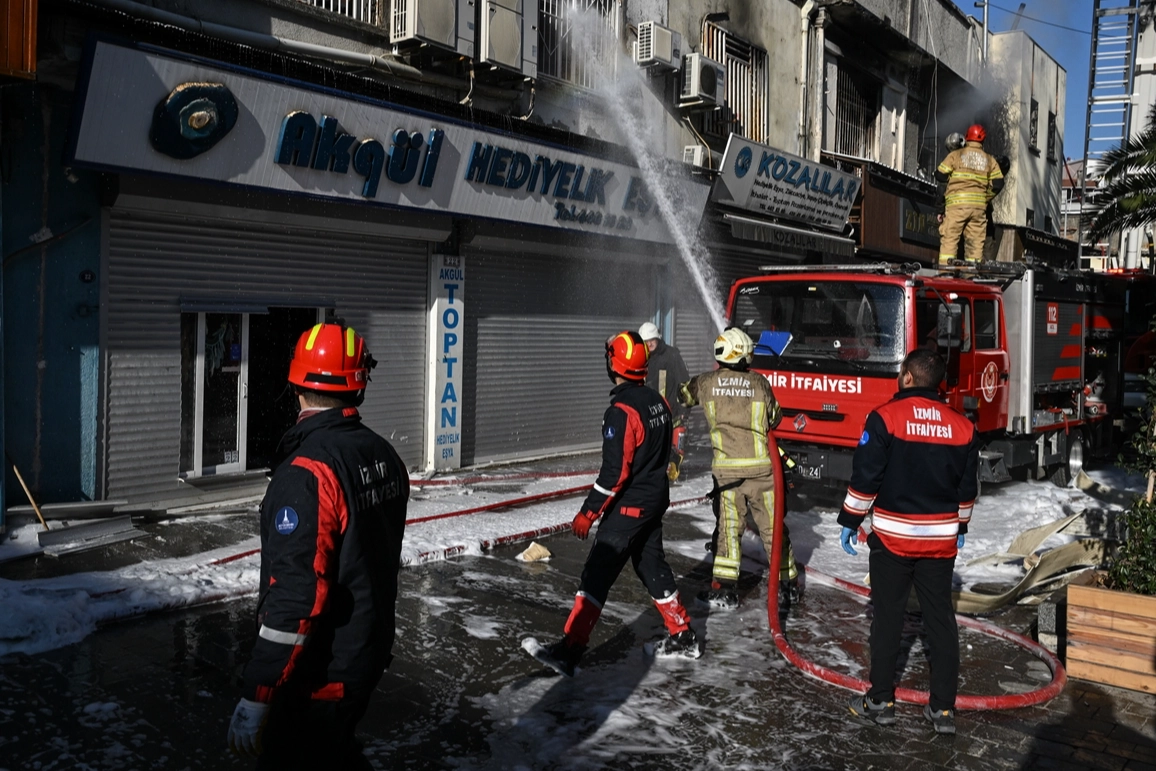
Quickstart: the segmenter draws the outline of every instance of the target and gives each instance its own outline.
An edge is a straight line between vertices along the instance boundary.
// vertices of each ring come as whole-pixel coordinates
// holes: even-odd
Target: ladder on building
[[[1085,181],[1099,176],[1097,167],[1108,151],[1121,145],[1131,134],[1133,82],[1141,0],[1094,0],[1093,18],[1083,161],[1076,193],[1080,198],[1080,221],[1077,241],[1083,258],[1083,227],[1085,200]]]

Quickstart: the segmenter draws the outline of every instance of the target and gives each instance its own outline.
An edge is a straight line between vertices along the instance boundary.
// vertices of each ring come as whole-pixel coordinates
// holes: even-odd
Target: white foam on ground
[[[35,581],[0,581],[0,607],[5,608],[5,622],[0,630],[0,655],[15,652],[34,653],[54,649],[83,639],[101,623],[151,612],[250,595],[258,590],[259,554],[216,566],[210,562],[260,547],[258,538],[250,538],[229,548],[182,558],[149,562],[105,572],[91,572]],[[966,545],[956,566],[958,581],[965,588],[981,582],[1014,583],[1023,572],[1019,564],[967,567],[966,560],[1006,549],[1017,533],[1101,503],[1073,488],[1058,488],[1048,482],[1032,482],[989,486],[976,505]],[[583,500],[581,495],[500,512],[489,512],[408,525],[403,546],[403,563],[412,564],[459,554],[482,554],[483,542],[569,523]],[[808,511],[790,511],[787,518],[798,561],[835,576],[859,583],[869,570],[865,545],[854,558],[841,551],[835,508],[815,508]],[[463,488],[452,486],[416,488],[409,510],[410,520],[487,503],[590,484],[594,475],[533,480],[494,480]],[[713,527],[713,516],[707,503],[673,510],[667,517],[690,517],[704,537],[690,541],[668,541],[665,548],[697,560],[704,556],[703,543]],[[760,539],[748,532],[743,538],[744,570],[765,571],[766,559]],[[671,489],[674,500],[703,496],[712,487],[709,473],[702,473]],[[1092,474],[1101,483],[1137,491],[1143,490],[1144,478],[1110,469]],[[36,525],[16,530],[16,538],[0,546],[0,558],[35,541]],[[471,621],[470,634],[482,638],[496,633],[498,622],[478,616]],[[628,616],[632,610],[615,608],[611,602],[606,609],[609,614]],[[1044,545],[1046,549],[1071,538],[1060,534]],[[436,610],[437,598],[430,598],[431,610]],[[502,483],[501,491],[484,489]]]

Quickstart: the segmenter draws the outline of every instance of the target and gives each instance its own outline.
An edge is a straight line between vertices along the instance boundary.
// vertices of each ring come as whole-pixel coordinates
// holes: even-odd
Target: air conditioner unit
[[[683,67],[683,80],[680,98],[680,107],[693,107],[700,106],[712,109],[719,107],[725,102],[726,84],[726,71],[723,65],[707,58],[698,52],[685,55]]]
[[[538,0],[479,0],[479,20],[476,46],[478,62],[522,74],[530,79],[537,76],[537,23],[539,11]]]
[[[639,66],[660,69],[666,71],[677,71],[681,65],[681,35],[652,21],[645,21],[638,25],[637,41],[634,46],[634,60]]]
[[[430,45],[470,57],[474,54],[474,22],[475,0],[391,0],[390,21],[390,42],[394,44],[417,43]]]
[[[683,162],[686,164],[703,167],[709,167],[707,149],[704,145],[695,144],[684,146],[683,154]]]

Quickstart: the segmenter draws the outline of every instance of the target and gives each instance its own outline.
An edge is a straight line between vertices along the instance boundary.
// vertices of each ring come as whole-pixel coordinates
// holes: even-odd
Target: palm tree
[[[1088,217],[1088,240],[1094,243],[1118,232],[1144,226],[1156,221],[1156,107],[1154,107],[1142,132],[1130,138],[1120,146],[1106,153],[1103,158],[1104,165],[1100,185],[1093,198],[1093,205],[1097,207]]]

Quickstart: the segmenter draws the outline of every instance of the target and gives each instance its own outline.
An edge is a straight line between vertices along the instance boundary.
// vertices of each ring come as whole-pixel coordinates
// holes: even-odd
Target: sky
[[[988,29],[997,32],[1010,30],[1021,2],[1027,3],[1018,28],[1025,31],[1067,71],[1067,90],[1064,143],[1066,156],[1070,158],[1082,158],[1085,129],[1093,0],[996,0],[989,5]],[[982,9],[974,7],[974,0],[954,0],[966,14],[982,19]],[[1104,5],[1125,5],[1121,0],[1117,0]]]

